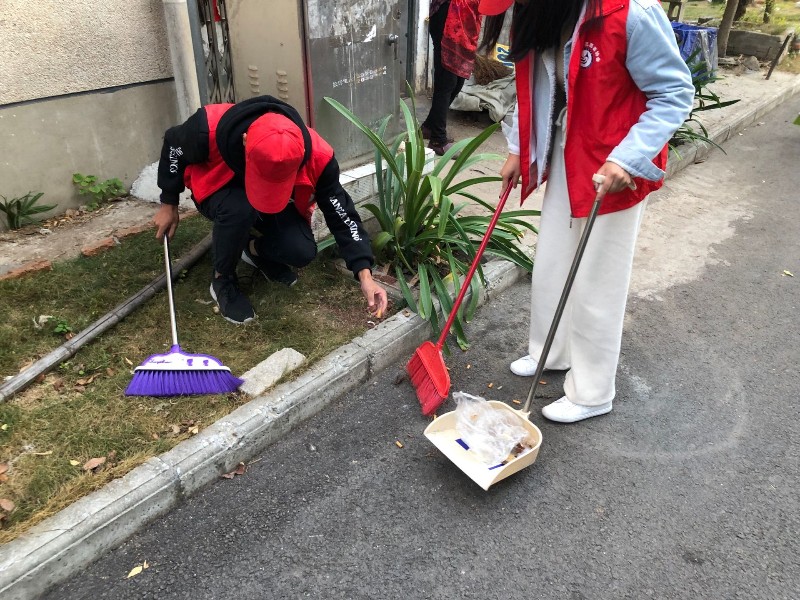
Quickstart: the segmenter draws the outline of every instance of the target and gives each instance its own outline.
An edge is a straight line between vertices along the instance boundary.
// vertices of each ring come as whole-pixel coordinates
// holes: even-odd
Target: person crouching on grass
[[[267,280],[290,286],[298,281],[293,267],[304,267],[316,257],[317,249],[310,223],[314,208],[318,205],[348,267],[359,282],[370,312],[381,318],[387,307],[387,293],[372,277],[373,256],[369,239],[351,198],[339,183],[340,170],[331,147],[316,131],[305,126],[299,114],[292,106],[270,96],[260,96],[235,104],[212,104],[202,107],[185,122],[166,131],[158,169],[161,206],[153,218],[157,239],[172,238],[179,223],[178,203],[180,193],[188,186],[198,211],[212,222],[212,250],[213,270],[210,293],[225,319],[235,324],[249,323],[256,316],[249,299],[239,290],[236,267],[240,259],[259,270]]]

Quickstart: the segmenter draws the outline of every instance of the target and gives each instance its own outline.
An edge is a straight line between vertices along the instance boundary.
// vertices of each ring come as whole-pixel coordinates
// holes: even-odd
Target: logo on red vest
[[[599,48],[593,43],[588,41],[584,43],[584,47],[581,53],[580,62],[580,66],[583,68],[589,68],[592,64],[601,60]]]

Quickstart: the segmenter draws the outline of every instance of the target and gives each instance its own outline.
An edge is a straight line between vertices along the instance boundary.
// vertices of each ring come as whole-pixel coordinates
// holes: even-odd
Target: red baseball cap
[[[514,2],[514,0],[480,0],[479,9],[480,14],[492,16],[501,14],[510,8]]]
[[[305,147],[302,133],[297,125],[283,115],[276,113],[267,113],[254,121],[248,129],[245,145],[245,189],[247,197],[252,206],[260,212],[277,214],[286,207],[291,196],[304,157]]]

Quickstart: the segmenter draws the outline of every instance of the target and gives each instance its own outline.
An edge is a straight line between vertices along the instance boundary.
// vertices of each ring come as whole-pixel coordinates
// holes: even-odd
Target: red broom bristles
[[[447,377],[448,381],[437,381],[428,367],[423,353],[418,350],[409,361],[406,368],[412,384],[414,387],[424,415],[429,416],[435,412],[447,398],[449,394],[449,376]],[[446,368],[442,362],[442,367],[447,375]]]

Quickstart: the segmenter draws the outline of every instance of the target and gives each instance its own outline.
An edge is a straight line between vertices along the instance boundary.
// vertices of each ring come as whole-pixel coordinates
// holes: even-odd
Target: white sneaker
[[[534,375],[538,366],[538,361],[532,358],[529,354],[521,358],[514,361],[510,365],[510,370],[516,375],[529,377]]]
[[[571,423],[597,416],[609,413],[612,409],[612,401],[600,405],[592,406],[585,406],[576,404],[571,402],[564,396],[558,400],[542,408],[542,415],[549,420],[562,423]]]
[[[534,375],[537,369],[538,361],[529,355],[527,355],[510,363],[510,370],[516,375],[528,377]],[[546,366],[544,370],[568,370],[569,366],[561,367]]]

